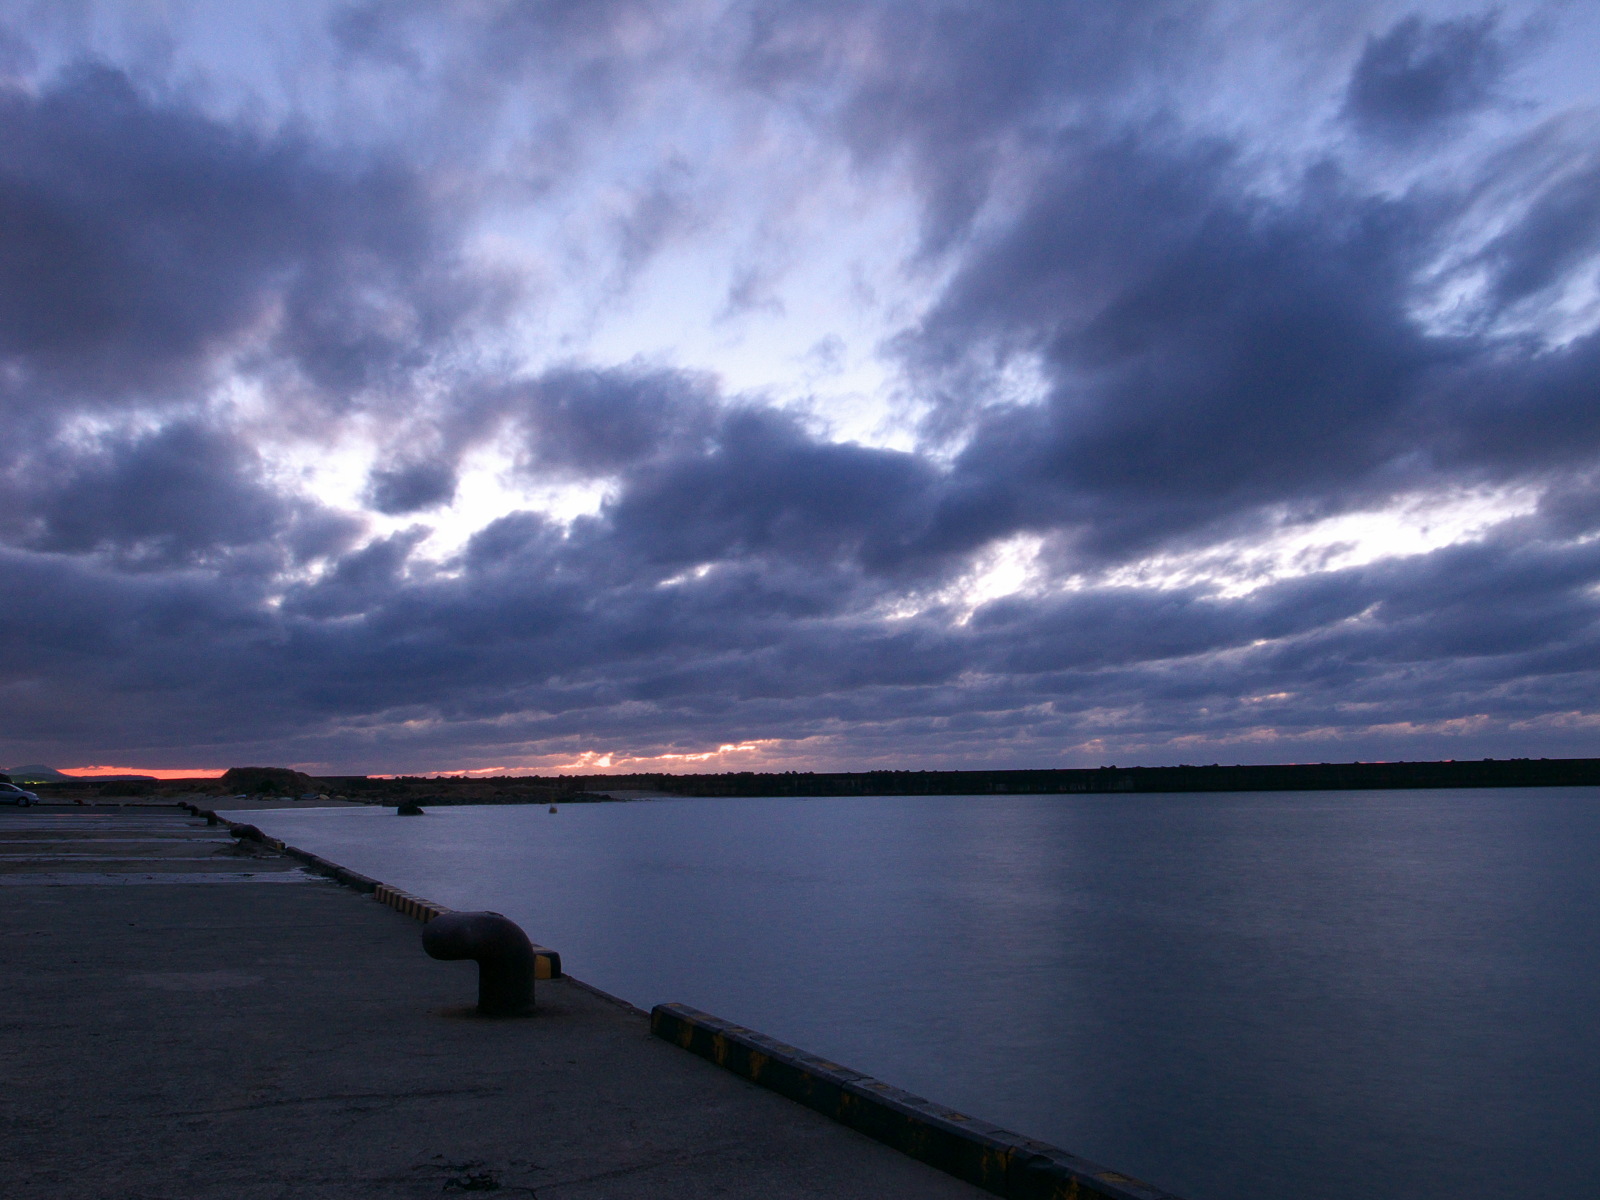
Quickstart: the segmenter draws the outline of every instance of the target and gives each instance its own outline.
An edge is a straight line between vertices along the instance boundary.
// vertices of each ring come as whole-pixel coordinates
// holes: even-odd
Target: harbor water
[[[1592,1195],[1600,1182],[1600,788],[1388,792],[661,800],[545,806],[441,807],[408,819],[382,808],[250,812],[247,818],[270,834],[449,907],[498,909],[561,954],[570,974],[641,1006],[680,1000],[1197,1200],[1445,1200],[1519,1194]]]

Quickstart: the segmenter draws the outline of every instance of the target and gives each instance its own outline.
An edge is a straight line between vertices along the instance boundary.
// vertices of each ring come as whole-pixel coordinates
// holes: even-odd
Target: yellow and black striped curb
[[[1054,1147],[980,1121],[683,1004],[661,1004],[651,1011],[652,1033],[926,1163],[995,1194],[1017,1200],[1178,1200],[1172,1194]]]
[[[373,898],[392,907],[404,914],[426,923],[453,910],[447,907],[421,898],[387,884],[379,883],[373,894]]]
[[[436,918],[454,910],[442,905],[421,898],[387,884],[379,884],[374,892],[374,898],[426,924]],[[537,945],[532,945],[535,962],[535,980],[547,980],[562,977],[559,952]]]
[[[314,854],[271,837],[255,826],[221,817],[214,811],[201,809],[189,803],[181,803],[181,807],[213,824],[225,824],[234,836],[255,841],[301,861],[314,870],[340,883],[371,895],[376,899],[424,923],[454,910],[372,879]],[[563,977],[559,952],[533,944],[536,980],[547,980]]]
[[[215,811],[202,809],[186,802],[178,805],[196,816],[204,817],[208,823],[225,825],[235,837],[251,840],[301,861],[314,871],[356,890],[370,894],[379,886],[378,882],[315,854],[266,835],[256,826],[220,817]]]
[[[535,957],[535,980],[545,980],[562,977],[560,956],[558,952],[538,945],[532,946]]]

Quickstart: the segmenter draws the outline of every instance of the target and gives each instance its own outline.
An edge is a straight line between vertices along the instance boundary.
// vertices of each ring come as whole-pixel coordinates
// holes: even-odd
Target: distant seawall
[[[1600,758],[1327,763],[1054,769],[670,774],[457,777],[359,776],[297,777],[296,786],[262,790],[289,797],[304,789],[366,804],[471,805],[564,803],[659,796],[794,797],[918,795],[1157,793],[1579,786],[1600,786]],[[100,796],[217,796],[242,789],[214,779],[193,779],[110,783],[87,779],[38,785],[42,795],[81,801]]]
[[[588,776],[561,782],[595,791],[637,789],[689,796],[814,796],[1034,794],[1202,792],[1399,789],[1600,785],[1600,758],[1412,762],[1362,762],[1354,763],[971,771],[887,771],[827,773],[736,773],[713,775]]]

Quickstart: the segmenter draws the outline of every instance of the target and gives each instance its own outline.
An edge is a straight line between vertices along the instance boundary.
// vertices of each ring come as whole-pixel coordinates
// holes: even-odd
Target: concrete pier
[[[0,1053],[8,1083],[0,1092],[0,1160],[8,1198],[74,1198],[437,1197],[478,1191],[537,1197],[977,1197],[987,1194],[652,1036],[645,1015],[562,978],[537,983],[537,1016],[514,1021],[475,1016],[475,965],[432,961],[421,952],[417,920],[305,871],[297,863],[170,808],[0,810]]]

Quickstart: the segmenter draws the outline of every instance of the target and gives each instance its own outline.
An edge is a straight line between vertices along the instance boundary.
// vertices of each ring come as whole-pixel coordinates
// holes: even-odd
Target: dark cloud
[[[1500,35],[1498,14],[1492,11],[1481,15],[1433,22],[1415,14],[1402,19],[1383,34],[1370,36],[1350,79],[1345,98],[1344,114],[1362,129],[1384,137],[1410,139],[1489,105],[1493,100],[1508,64],[1509,48]]]
[[[790,417],[754,408],[735,408],[720,419],[712,446],[702,454],[678,458],[634,477],[629,488],[606,508],[605,517],[633,555],[662,564],[687,565],[731,559],[760,558],[854,564],[868,570],[892,571],[909,557],[926,514],[937,476],[926,463],[909,454],[822,442],[807,435]]]
[[[334,618],[363,613],[385,602],[404,581],[407,562],[416,546],[429,532],[424,528],[418,527],[378,539],[338,558],[314,583],[292,588],[285,604],[289,612],[314,618]]]
[[[1106,145],[1072,146],[1017,221],[970,259],[908,347],[914,361],[935,372],[990,357],[1031,356],[1044,370],[1047,390],[1036,405],[984,407],[960,400],[976,424],[956,464],[957,477],[1020,527],[1078,529],[1083,551],[1122,556],[1275,506],[1317,503],[1403,481],[1390,478],[1416,450],[1416,410],[1425,381],[1466,352],[1455,340],[1427,336],[1408,315],[1408,283],[1429,234],[1426,209],[1404,201],[1372,200],[1351,194],[1332,171],[1315,170],[1289,198],[1269,200],[1250,195],[1224,147],[1172,145],[1163,137],[1143,136]]]
[[[1492,272],[1494,298],[1500,306],[1511,304],[1537,294],[1569,278],[1574,269],[1589,264],[1600,250],[1600,163],[1592,159],[1567,173],[1537,196],[1521,219],[1491,241],[1482,257]]]
[[[611,475],[654,459],[701,447],[710,436],[720,403],[713,380],[683,372],[631,367],[602,370],[574,367],[553,370],[512,388],[495,403],[508,410],[523,432],[533,470],[552,470],[584,477]]]
[[[946,396],[945,426],[967,433],[950,482],[969,498],[949,535],[970,543],[1020,529],[1070,532],[1078,554],[1114,558],[1242,533],[1253,523],[1371,503],[1389,493],[1446,482],[1508,481],[1532,471],[1580,470],[1600,452],[1600,425],[1594,418],[1597,341],[1591,334],[1551,348],[1525,337],[1431,331],[1413,315],[1418,275],[1452,235],[1457,205],[1437,193],[1367,196],[1331,166],[1315,167],[1289,192],[1262,198],[1229,148],[1146,129],[1111,143],[1068,141],[1021,215],[973,253],[903,351],[922,377]],[[1529,216],[1494,243],[1493,262],[1548,262],[1548,288],[1594,266],[1581,189],[1571,178],[1533,190]],[[985,396],[994,372],[1019,359],[1037,364],[1043,392],[1033,404],[993,403]],[[1559,262],[1539,248],[1560,246]]]
[[[194,423],[174,423],[151,434],[99,441],[91,450],[75,453],[63,446],[25,461],[13,483],[9,529],[18,544],[56,554],[103,554],[142,570],[218,563],[254,549],[267,555],[257,568],[333,553],[347,545],[360,527],[352,520],[280,492],[267,481],[258,455],[234,434]]]
[[[468,278],[456,266],[418,177],[397,163],[339,159],[293,134],[266,135],[216,121],[176,102],[150,99],[128,76],[107,66],[83,64],[34,93],[13,89],[0,94],[0,348],[13,401],[100,403],[131,398],[167,398],[202,381],[224,355],[246,353],[279,379],[286,370],[342,398],[416,367],[441,336],[487,299],[492,288]]]
[[[370,474],[368,484],[368,500],[375,510],[390,515],[402,515],[425,510],[449,503],[454,497],[458,485],[453,465],[444,462],[412,461],[375,469]]]
[[[368,729],[392,755],[439,753],[443,747],[582,737],[645,751],[692,741],[709,721],[728,738],[861,736],[827,751],[851,760],[882,735],[886,752],[930,763],[1052,757],[1096,738],[1134,752],[1174,736],[1226,739],[1263,727],[1279,738],[1318,737],[1355,757],[1388,743],[1384,726],[1444,722],[1435,745],[1451,745],[1448,722],[1491,709],[1503,720],[1536,719],[1564,703],[1580,709],[1600,667],[1599,555],[1594,547],[1498,541],[1279,583],[1232,600],[1190,589],[1106,588],[1044,600],[995,602],[962,627],[932,614],[887,623],[872,615],[872,597],[825,566],[789,572],[730,566],[661,586],[659,578],[621,577],[610,566],[621,547],[601,528],[571,539],[533,515],[497,522],[449,573],[407,565],[416,532],[369,545],[272,610],[241,584],[108,575],[57,556],[8,557],[3,573],[7,675],[60,721],[58,738],[136,736],[155,714],[131,714],[119,700],[124,679],[162,680],[162,719],[196,746],[294,745],[301,754],[362,755]],[[98,660],[105,689],[64,718],[68,665]],[[256,703],[203,704],[242,687]],[[409,749],[401,724],[434,731]],[[37,721],[24,713],[18,739],[38,738]],[[1286,742],[1244,756],[1283,757]],[[1559,724],[1538,744],[1563,745]]]

